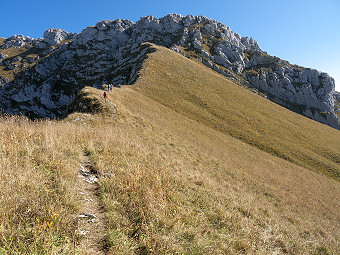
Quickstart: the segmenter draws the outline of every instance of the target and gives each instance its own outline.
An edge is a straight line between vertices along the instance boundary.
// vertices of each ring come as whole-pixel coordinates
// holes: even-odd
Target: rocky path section
[[[80,246],[81,254],[96,255],[101,255],[106,254],[106,221],[102,206],[101,205],[98,198],[98,182],[99,174],[91,162],[85,161],[81,165],[78,176],[81,183],[79,193],[79,198],[81,206],[81,213],[78,217],[78,225],[77,234],[81,236],[81,241]]]

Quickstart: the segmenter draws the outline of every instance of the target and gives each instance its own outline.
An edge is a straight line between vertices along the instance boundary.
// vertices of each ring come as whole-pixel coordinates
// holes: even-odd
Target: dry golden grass
[[[340,180],[340,135],[339,131],[296,114],[239,86],[234,84],[221,75],[180,55],[161,47],[156,47],[159,51],[150,55],[144,66],[141,78],[133,88],[137,91],[158,102],[170,109],[214,129],[237,138],[260,149],[315,171],[320,172],[335,179]]]
[[[77,212],[76,193],[77,185],[76,176],[84,149],[88,158],[102,174],[99,182],[100,202],[103,206],[108,220],[108,254],[338,254],[340,250],[340,184],[332,174],[320,175],[324,168],[316,167],[311,162],[320,162],[328,167],[330,173],[339,172],[339,164],[330,155],[337,156],[339,152],[339,132],[286,110],[233,84],[211,71],[161,47],[157,47],[144,64],[139,81],[134,85],[116,89],[109,95],[107,104],[101,99],[102,91],[87,87],[80,94],[79,102],[93,101],[88,109],[99,109],[103,114],[91,115],[83,113],[74,113],[61,122],[50,121],[32,122],[16,118],[2,119],[0,123],[1,139],[0,183],[1,221],[0,252],[34,254],[72,253],[74,226],[73,217]],[[109,104],[118,106],[118,113],[113,119]],[[46,224],[56,217],[51,228]],[[301,154],[310,156],[310,162]]]
[[[9,48],[1,51],[2,54],[6,54],[7,56],[7,58],[13,57],[19,55],[28,50],[25,48]],[[12,81],[14,78],[14,71],[12,70],[8,70],[4,67],[6,66],[0,66],[0,76],[2,76],[8,79],[8,81]],[[1,37],[0,39],[0,45],[2,44]],[[20,62],[17,62],[13,64],[20,64]]]
[[[91,121],[97,137],[90,151],[93,160],[106,177],[101,179],[101,197],[109,219],[110,235],[110,254],[233,254],[313,254],[319,251],[335,254],[339,251],[340,229],[340,187],[340,183],[262,151],[173,111],[130,88],[122,88],[109,94],[109,101],[118,106],[119,113],[114,120],[108,117],[96,118]],[[85,119],[81,115],[75,114],[69,119]]]
[[[50,121],[32,122],[22,117],[2,117],[0,121],[0,234],[0,254],[71,254],[74,250],[74,244],[78,241],[75,235],[76,223],[74,217],[78,207],[75,202],[77,181],[76,177],[79,166],[79,158],[86,143],[85,131],[81,127],[68,123]]]
[[[7,59],[8,58],[20,55],[20,54],[25,52],[26,51],[28,50],[25,48],[16,48],[12,47],[14,48],[9,48],[2,50],[2,53],[7,55]]]
[[[111,178],[102,179],[102,198],[111,221],[111,249],[113,254],[147,253],[164,254],[171,253],[218,254],[222,253],[289,254],[339,253],[340,227],[339,183],[312,171],[325,173],[337,179],[340,167],[336,161],[340,151],[338,131],[291,112],[228,82],[225,78],[161,47],[157,47],[158,51],[150,55],[143,67],[140,78],[134,86],[116,90],[109,97],[109,101],[118,106],[119,114],[114,123],[105,127],[100,124],[103,140],[98,139],[93,153],[96,157],[100,169],[110,173]],[[288,159],[307,168],[300,167],[276,156]],[[329,173],[317,164],[326,164]],[[111,121],[104,118],[99,122]],[[304,154],[311,158],[307,161]]]

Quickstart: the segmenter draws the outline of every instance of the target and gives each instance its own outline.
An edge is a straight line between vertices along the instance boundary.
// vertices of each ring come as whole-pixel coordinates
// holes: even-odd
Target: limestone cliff
[[[170,14],[160,19],[150,16],[143,17],[136,23],[126,20],[102,21],[93,26],[85,28],[80,34],[69,33],[61,29],[50,29],[45,32],[43,39],[33,39],[22,36],[13,36],[1,42],[0,63],[6,75],[0,76],[0,81],[3,85],[0,90],[0,108],[4,111],[16,114],[21,113],[30,115],[34,117],[60,117],[74,97],[76,92],[86,85],[100,87],[103,83],[108,82],[123,84],[132,84],[138,75],[139,68],[149,48],[141,43],[149,42],[167,47],[190,58],[195,58],[207,66],[240,84],[261,92],[271,100],[301,114],[336,128],[340,127],[334,109],[334,81],[328,74],[312,69],[294,65],[264,52],[253,38],[243,37],[233,31],[227,26],[217,21],[201,16],[195,16],[189,15],[185,17],[175,14]],[[14,56],[8,56],[5,51],[10,48],[27,49]]]

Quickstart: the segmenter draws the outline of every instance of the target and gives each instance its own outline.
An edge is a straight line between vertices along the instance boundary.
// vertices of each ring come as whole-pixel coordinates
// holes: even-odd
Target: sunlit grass
[[[24,118],[8,117],[0,119],[0,254],[83,254],[78,245],[81,239],[74,234],[76,227],[75,217],[79,209],[77,172],[84,152],[99,171],[99,198],[107,218],[108,254],[337,254],[340,250],[340,186],[336,175],[339,171],[339,132],[329,127],[295,114],[237,86],[210,70],[164,48],[157,47],[158,51],[148,56],[137,84],[116,89],[109,95],[107,104],[102,98],[102,91],[85,87],[71,107],[76,107],[81,102],[88,107],[76,108],[84,113],[73,113],[64,120],[31,122]],[[118,114],[112,115],[111,104],[117,106]],[[87,112],[98,112],[92,115]]]
[[[5,117],[0,119],[0,217],[0,254],[49,254],[56,253],[69,254],[73,251],[77,238],[74,233],[77,223],[74,218],[77,209],[75,188],[77,184],[76,174],[79,167],[79,154],[85,137],[82,128],[68,123],[62,123],[47,121],[33,122],[21,117]]]
[[[179,54],[175,54],[169,50],[163,48],[150,56],[144,67],[144,74],[134,88],[139,92],[181,114],[214,129],[237,138],[260,149],[315,171],[320,172],[335,179],[340,180],[340,169],[339,165],[340,151],[339,131],[301,116],[260,97],[234,84],[215,72],[189,60]]]

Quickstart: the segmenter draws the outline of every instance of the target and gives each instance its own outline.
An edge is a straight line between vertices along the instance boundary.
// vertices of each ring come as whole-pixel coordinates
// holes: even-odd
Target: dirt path
[[[98,185],[98,180],[99,176],[97,171],[91,162],[84,160],[80,168],[78,176],[80,180],[81,184],[79,192],[79,197],[81,208],[81,213],[78,217],[78,225],[77,234],[81,236],[81,241],[80,246],[81,254],[101,255],[106,254],[105,250],[106,242],[106,221],[102,207],[99,202]]]

